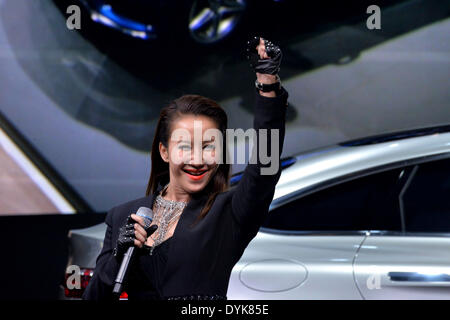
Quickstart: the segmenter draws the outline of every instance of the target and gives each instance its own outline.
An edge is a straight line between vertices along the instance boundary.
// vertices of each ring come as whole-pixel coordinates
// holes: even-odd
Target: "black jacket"
[[[237,186],[217,196],[213,205],[205,217],[193,227],[191,226],[208,198],[204,191],[194,194],[181,215],[171,240],[162,291],[164,297],[192,295],[213,295],[226,296],[231,271],[242,255],[249,242],[255,237],[261,225],[267,216],[269,207],[274,195],[274,191],[281,173],[281,162],[276,175],[260,175],[260,168],[266,166],[260,163],[258,158],[258,164],[248,164]],[[112,253],[116,243],[120,227],[124,225],[129,214],[134,213],[142,206],[152,208],[156,193],[112,208],[106,216],[107,229],[102,250],[97,259],[94,274],[82,298],[91,300],[110,299],[114,281],[120,266]],[[285,133],[285,121],[288,93],[283,87],[282,93],[275,98],[261,96],[255,89],[254,122],[254,129],[279,129],[279,158],[281,154]],[[268,134],[267,145],[270,153],[270,134]],[[162,188],[160,184],[158,191]]]

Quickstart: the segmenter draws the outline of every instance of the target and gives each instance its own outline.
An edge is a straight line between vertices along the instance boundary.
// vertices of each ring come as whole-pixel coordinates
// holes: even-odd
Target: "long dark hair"
[[[226,132],[228,120],[227,115],[221,106],[213,100],[199,95],[189,94],[191,95],[184,95],[174,100],[161,110],[159,119],[156,128],[151,151],[151,171],[146,193],[147,196],[156,192],[159,184],[164,185],[168,183],[170,179],[169,172],[169,165],[160,157],[159,146],[160,141],[167,149],[171,132],[171,128],[174,121],[184,115],[201,115],[209,117],[216,122],[223,138],[222,163],[218,164],[218,168],[209,182],[203,191],[207,193],[208,197],[205,205],[197,218],[196,222],[206,216],[218,194],[229,189],[229,184],[231,172],[230,167],[226,160]]]

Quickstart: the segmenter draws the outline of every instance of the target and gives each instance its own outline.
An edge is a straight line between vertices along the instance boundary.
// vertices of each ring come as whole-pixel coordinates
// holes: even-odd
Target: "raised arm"
[[[242,177],[234,191],[232,198],[232,212],[241,229],[250,240],[257,232],[267,215],[270,204],[273,199],[275,188],[281,174],[281,167],[280,158],[283,148],[285,133],[285,122],[288,93],[281,85],[279,90],[263,92],[255,88],[254,121],[253,126],[256,132],[256,138],[254,142],[252,155],[256,157],[256,163],[250,162],[246,167]],[[256,48],[259,58],[250,57],[252,67],[255,69],[258,81],[265,84],[271,84],[280,80],[277,76],[281,59],[281,50],[266,40],[265,44],[261,38]],[[260,157],[268,154],[269,163],[263,164],[267,160]],[[265,131],[267,139],[261,138],[261,134]],[[265,150],[260,149],[261,142]],[[273,148],[274,154],[270,154]]]

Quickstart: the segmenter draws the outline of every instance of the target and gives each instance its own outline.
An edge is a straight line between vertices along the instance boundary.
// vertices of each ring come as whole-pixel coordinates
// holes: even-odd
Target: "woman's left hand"
[[[264,78],[270,79],[275,78],[279,71],[282,58],[282,53],[280,48],[269,41],[260,37],[255,37],[247,42],[247,57],[250,61],[250,65],[256,72],[257,76],[264,75]],[[272,77],[267,77],[268,74]]]

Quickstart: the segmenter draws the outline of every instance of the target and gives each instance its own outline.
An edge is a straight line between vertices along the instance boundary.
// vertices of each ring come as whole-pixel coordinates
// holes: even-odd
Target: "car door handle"
[[[445,273],[439,274],[431,274],[416,272],[388,272],[388,276],[391,281],[398,282],[425,282],[429,283],[442,282],[450,282],[450,275]]]

